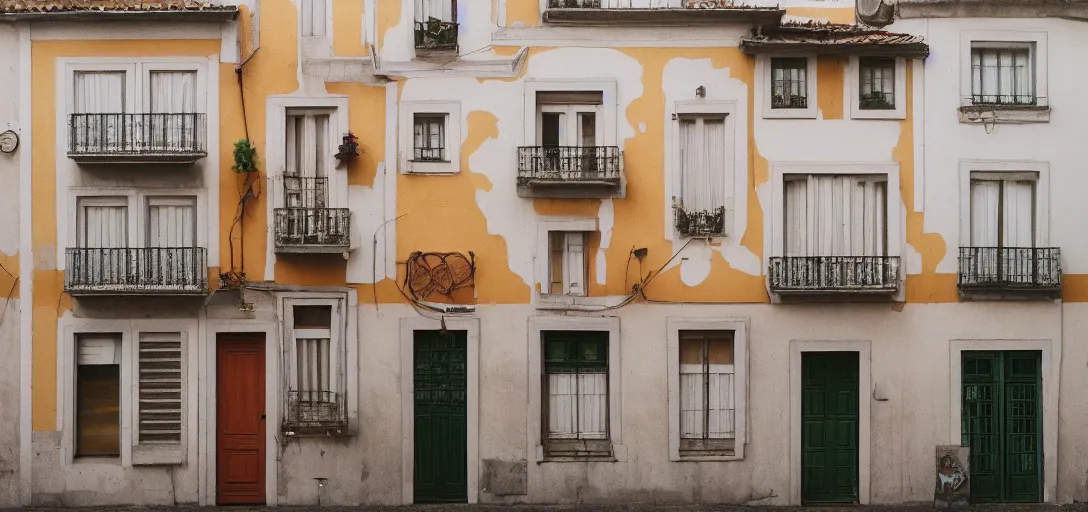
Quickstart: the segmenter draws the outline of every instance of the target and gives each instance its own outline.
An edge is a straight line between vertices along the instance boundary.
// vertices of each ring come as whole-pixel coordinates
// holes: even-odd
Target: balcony
[[[613,198],[622,190],[622,157],[618,147],[612,146],[533,146],[518,148],[518,196],[523,197],[583,198]]]
[[[899,274],[900,258],[887,256],[808,256],[806,257],[771,257],[770,262],[770,287],[772,292],[782,295],[894,295],[899,289]]]
[[[725,0],[549,0],[543,16],[543,22],[556,25],[575,25],[606,26],[619,24],[651,26],[738,23],[777,24],[784,13],[775,3],[758,0],[748,3]]]
[[[205,248],[185,247],[181,248],[67,248],[64,291],[74,296],[103,295],[206,295],[208,291],[207,257]]]
[[[1060,298],[1062,279],[1060,248],[973,247],[961,247],[959,255],[959,268],[958,285],[961,296],[968,299],[991,300],[1014,299],[1033,299],[1050,300]]]
[[[292,390],[288,392],[286,413],[282,426],[282,431],[288,435],[319,435],[347,433],[348,424],[344,396],[335,392],[321,391],[300,391]]]
[[[689,211],[680,206],[674,207],[676,232],[683,238],[708,238],[725,236],[725,210],[724,206],[713,210]]]
[[[276,208],[274,212],[275,251],[282,254],[299,253],[344,253],[350,250],[350,210],[346,208]]]
[[[88,164],[103,163],[192,163],[207,156],[205,114],[70,114],[69,119],[69,139],[68,156],[76,162]]]
[[[426,21],[415,21],[415,49],[420,50],[447,51],[456,51],[458,44],[458,25],[455,21],[449,22],[434,18],[430,18]]]

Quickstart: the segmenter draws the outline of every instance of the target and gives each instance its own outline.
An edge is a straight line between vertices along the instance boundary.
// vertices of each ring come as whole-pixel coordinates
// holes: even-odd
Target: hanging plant
[[[232,170],[238,173],[252,173],[257,172],[257,157],[256,150],[251,144],[249,139],[242,139],[234,143],[234,163]]]
[[[334,156],[342,163],[346,163],[355,159],[358,155],[358,145],[356,136],[353,133],[349,132],[343,137],[341,144],[338,149],[338,153]]]

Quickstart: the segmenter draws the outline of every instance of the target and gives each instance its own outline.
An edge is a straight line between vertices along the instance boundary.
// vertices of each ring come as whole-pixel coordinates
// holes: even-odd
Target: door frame
[[[218,336],[222,334],[250,334],[255,337],[263,335],[265,342],[265,412],[267,416],[265,442],[265,506],[277,506],[278,475],[276,457],[278,450],[276,444],[280,416],[278,395],[280,375],[277,331],[275,324],[266,321],[246,320],[208,320],[206,342],[199,347],[204,364],[199,372],[201,383],[212,383],[200,386],[199,401],[203,413],[199,426],[199,436],[203,441],[198,451],[198,499],[201,506],[215,506],[217,494],[217,389],[218,363],[217,358]]]
[[[802,411],[801,407],[802,395],[802,353],[807,352],[858,352],[859,377],[858,384],[858,498],[860,505],[868,505],[870,501],[871,421],[871,396],[872,392],[871,369],[871,341],[824,341],[790,340],[790,440],[789,444],[790,460],[790,498],[789,505],[800,506],[802,499],[801,472],[802,452]]]
[[[950,407],[948,444],[958,446],[961,442],[962,387],[962,351],[1041,351],[1041,378],[1042,382],[1041,401],[1043,405],[1042,424],[1043,446],[1043,470],[1042,503],[1056,503],[1057,474],[1058,408],[1059,391],[1060,353],[1056,346],[1057,340],[1047,340],[1009,339],[1003,340],[955,339],[950,341],[949,353],[950,383]]]
[[[468,503],[473,504],[479,502],[479,372],[480,318],[448,318],[435,319],[420,317],[400,318],[400,334],[401,374],[400,382],[401,398],[402,444],[402,503],[408,505],[414,503],[414,433],[414,333],[418,330],[427,331],[445,329],[452,331],[466,331],[467,384],[466,399],[466,479]]]

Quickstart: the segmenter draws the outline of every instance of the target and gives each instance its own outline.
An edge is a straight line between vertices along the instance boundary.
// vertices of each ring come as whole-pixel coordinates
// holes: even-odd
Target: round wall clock
[[[0,153],[11,154],[18,148],[19,143],[19,139],[17,135],[14,131],[9,130],[0,133]]]

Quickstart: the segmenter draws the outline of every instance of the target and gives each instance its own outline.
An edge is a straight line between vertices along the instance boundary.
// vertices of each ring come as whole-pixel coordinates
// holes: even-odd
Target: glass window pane
[[[294,328],[306,328],[331,329],[331,306],[293,306]]]

